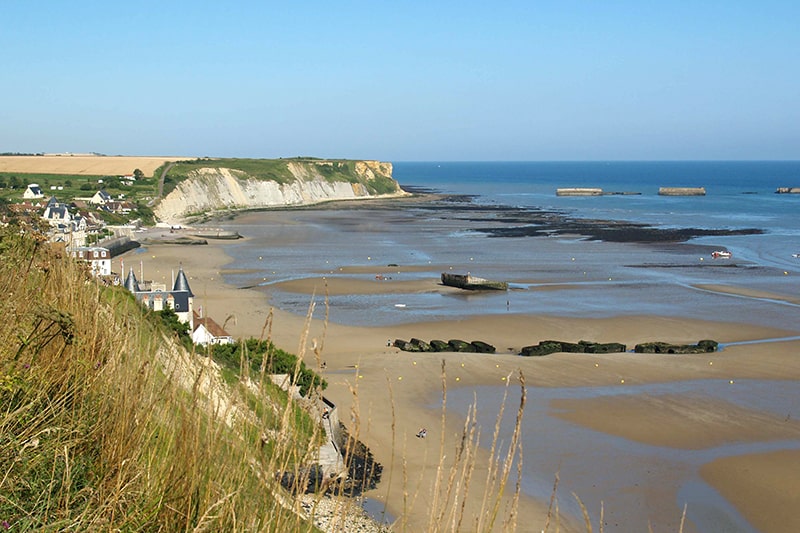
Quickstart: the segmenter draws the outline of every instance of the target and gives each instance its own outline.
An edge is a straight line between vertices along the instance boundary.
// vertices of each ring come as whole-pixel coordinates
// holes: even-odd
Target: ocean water
[[[395,163],[394,176],[401,184],[427,187],[450,193],[475,195],[477,203],[561,210],[574,217],[639,222],[667,228],[694,227],[708,229],[735,229],[758,228],[766,231],[766,235],[707,239],[755,263],[800,271],[800,261],[790,255],[800,252],[800,195],[774,193],[778,188],[800,186],[800,161],[770,162],[488,162]],[[600,187],[606,192],[637,192],[637,195],[609,195],[598,197],[557,197],[554,191],[563,187]],[[705,187],[706,197],[667,197],[658,195],[659,187]]]
[[[800,185],[800,162],[644,163],[395,163],[394,176],[402,185],[422,187],[446,193],[471,195],[470,206],[515,207],[524,210],[555,210],[569,217],[640,222],[664,228],[761,229],[764,234],[702,238],[678,245],[647,245],[590,241],[580,236],[540,237],[491,237],[482,228],[503,226],[495,211],[459,210],[457,205],[444,209],[422,204],[405,209],[371,209],[368,205],[355,209],[294,210],[250,214],[226,224],[249,238],[228,246],[234,261],[225,279],[238,286],[258,285],[269,291],[275,306],[304,315],[308,307],[308,296],[278,291],[275,284],[288,279],[321,275],[374,279],[374,274],[353,274],[338,270],[342,266],[430,265],[430,270],[398,273],[394,279],[438,279],[442,271],[462,272],[511,282],[514,289],[507,293],[459,294],[425,293],[331,296],[331,321],[356,325],[378,325],[449,318],[480,313],[534,312],[565,316],[655,314],[740,321],[792,328],[797,324],[791,303],[707,293],[693,287],[705,283],[741,284],[761,290],[800,298],[800,259],[791,256],[800,252],[800,194],[775,194],[776,188]],[[557,187],[600,187],[609,192],[636,192],[640,195],[588,197],[557,197]],[[666,197],[657,195],[660,186],[704,186],[708,195],[701,197]],[[712,261],[709,254],[715,248],[732,250],[734,259]],[[539,290],[566,283],[583,289]]]

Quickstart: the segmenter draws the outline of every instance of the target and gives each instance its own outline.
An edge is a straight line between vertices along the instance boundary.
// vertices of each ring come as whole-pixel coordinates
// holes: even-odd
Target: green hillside
[[[0,229],[0,285],[6,296],[0,306],[0,404],[0,521],[13,531],[39,530],[104,531],[316,531],[283,500],[289,494],[279,486],[273,473],[286,471],[301,476],[301,467],[312,462],[314,450],[321,439],[321,427],[281,391],[256,374],[251,377],[260,387],[245,386],[236,372],[227,383],[208,358],[187,352],[157,313],[146,312],[125,289],[99,284],[78,264],[59,254],[38,238],[20,234],[18,230]]]

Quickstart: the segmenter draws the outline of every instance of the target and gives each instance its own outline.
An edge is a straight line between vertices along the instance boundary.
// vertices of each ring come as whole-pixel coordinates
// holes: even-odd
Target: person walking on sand
[[[427,430],[425,428],[421,428],[416,435],[419,438],[425,438],[427,434]]]

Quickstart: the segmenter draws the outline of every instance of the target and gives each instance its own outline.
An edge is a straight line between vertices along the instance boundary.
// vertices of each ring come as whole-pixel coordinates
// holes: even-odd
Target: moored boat
[[[732,256],[731,252],[727,251],[713,251],[711,254],[712,258],[718,259],[716,258],[730,259]]]

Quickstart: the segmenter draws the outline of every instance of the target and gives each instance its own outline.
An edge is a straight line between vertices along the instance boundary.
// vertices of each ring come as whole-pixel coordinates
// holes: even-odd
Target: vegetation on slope
[[[0,287],[6,297],[0,301],[0,312],[5,319],[0,324],[0,523],[16,531],[47,529],[51,530],[208,531],[311,531],[315,528],[288,507],[273,474],[310,463],[320,428],[312,423],[309,431],[299,431],[293,421],[297,416],[296,405],[284,395],[282,402],[272,400],[280,393],[269,385],[228,387],[220,380],[215,380],[209,359],[190,355],[177,344],[155,314],[145,312],[126,290],[99,285],[80,265],[52,251],[40,238],[21,235],[18,228],[0,228]]]

